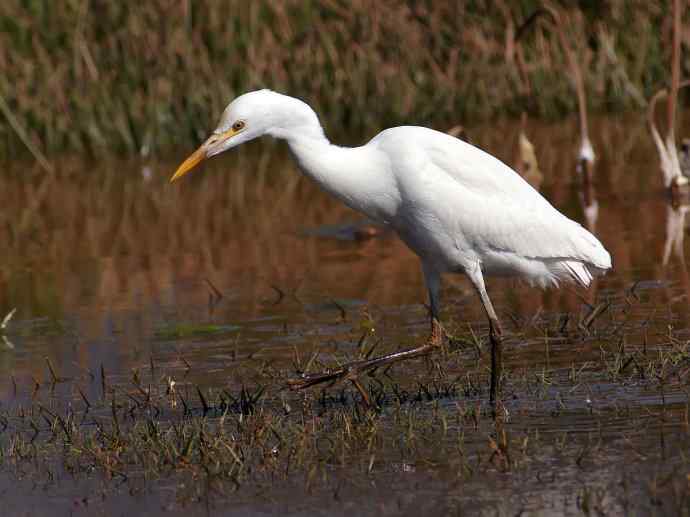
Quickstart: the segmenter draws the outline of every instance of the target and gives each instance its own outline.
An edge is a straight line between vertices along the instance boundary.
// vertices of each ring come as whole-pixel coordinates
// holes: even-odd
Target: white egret
[[[480,298],[489,321],[492,347],[491,399],[495,399],[501,375],[501,325],[485,288],[484,275],[517,276],[542,287],[558,285],[560,281],[572,281],[587,287],[594,276],[611,268],[610,255],[597,238],[577,223],[565,217],[515,172],[493,156],[459,139],[428,128],[409,126],[386,129],[363,146],[351,148],[333,146],[326,137],[315,112],[304,101],[268,90],[245,93],[229,104],[212,134],[176,171],[170,181],[177,180],[203,160],[263,135],[286,140],[301,170],[324,189],[354,209],[373,219],[389,225],[420,258],[430,303],[431,337],[420,347],[373,359],[355,362],[328,373],[302,376],[291,384],[296,389],[335,379],[349,379],[363,392],[357,380],[357,374],[394,361],[427,353],[442,344],[445,335],[439,319],[439,297],[441,274],[446,272],[463,273],[468,277]]]

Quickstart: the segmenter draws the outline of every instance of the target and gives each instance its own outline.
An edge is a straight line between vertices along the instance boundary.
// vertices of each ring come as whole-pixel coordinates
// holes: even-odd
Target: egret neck
[[[313,128],[303,126],[289,130],[273,132],[275,137],[285,139],[301,171],[328,192],[351,208],[362,212],[370,218],[387,224],[398,210],[399,198],[394,179],[383,155],[374,148],[364,146],[351,148],[334,145],[326,138],[321,127]]]

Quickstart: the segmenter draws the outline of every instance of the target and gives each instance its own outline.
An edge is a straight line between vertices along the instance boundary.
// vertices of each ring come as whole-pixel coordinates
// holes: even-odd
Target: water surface
[[[309,472],[271,481],[250,478],[238,492],[212,491],[190,497],[190,482],[166,475],[146,482],[114,482],[98,468],[90,474],[58,468],[50,481],[16,461],[5,460],[0,487],[13,514],[41,514],[49,508],[68,514],[208,511],[212,513],[394,514],[415,512],[567,514],[584,512],[673,514],[690,500],[688,493],[688,290],[685,207],[671,204],[662,190],[657,156],[641,120],[630,117],[595,120],[594,143],[598,156],[593,197],[584,196],[575,168],[576,133],[571,121],[556,125],[527,124],[527,134],[535,145],[544,180],[540,191],[560,210],[593,231],[613,254],[614,271],[585,291],[571,287],[543,292],[512,280],[490,279],[487,288],[510,335],[506,353],[508,372],[505,428],[497,428],[487,412],[486,355],[466,344],[487,339],[483,312],[467,279],[448,276],[443,287],[443,320],[466,345],[444,362],[417,361],[391,370],[391,382],[412,394],[439,379],[466,379],[447,393],[398,399],[389,394],[377,424],[391,435],[403,433],[393,408],[402,405],[412,427],[429,434],[405,457],[385,444],[372,457],[356,451],[341,465],[323,464],[329,475],[305,484]],[[299,404],[304,396],[283,391],[284,380],[313,354],[317,365],[355,356],[361,337],[389,348],[415,345],[424,339],[428,328],[425,292],[417,258],[391,233],[373,225],[325,194],[296,171],[282,145],[268,142],[220,157],[174,185],[167,184],[176,161],[60,161],[51,176],[27,163],[11,163],[0,172],[0,238],[5,245],[0,264],[0,316],[17,309],[0,342],[0,400],[9,415],[38,403],[61,408],[83,406],[82,394],[91,401],[103,396],[102,371],[109,385],[126,390],[133,376],[147,372],[149,382],[226,391],[261,385],[267,390],[261,404],[278,411],[282,403]],[[474,143],[514,164],[519,124],[507,122],[470,132]],[[524,443],[524,462],[491,453],[506,431],[514,452]],[[587,321],[594,308],[605,306],[600,317]],[[479,407],[478,421],[467,415]]]

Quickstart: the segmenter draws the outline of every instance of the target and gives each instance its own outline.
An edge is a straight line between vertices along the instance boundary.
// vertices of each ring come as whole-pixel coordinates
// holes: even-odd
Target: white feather
[[[365,147],[374,146],[388,157],[398,185],[400,206],[391,221],[403,238],[423,259],[441,261],[440,270],[468,270],[478,261],[484,274],[519,276],[538,286],[557,285],[558,281],[573,279],[584,285],[589,285],[592,273],[598,273],[611,267],[610,255],[596,238],[582,226],[561,214],[517,173],[496,158],[470,144],[429,129],[417,127],[401,127],[384,131]]]

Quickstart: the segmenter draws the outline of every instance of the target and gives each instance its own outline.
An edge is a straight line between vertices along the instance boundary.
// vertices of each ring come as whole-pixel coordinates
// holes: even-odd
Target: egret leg
[[[429,344],[436,346],[442,346],[445,332],[440,322],[440,305],[439,301],[440,297],[440,274],[433,267],[423,264],[423,271],[426,285],[428,290],[430,314],[431,331],[429,340]]]
[[[495,402],[498,395],[499,395],[500,381],[502,373],[502,329],[494,308],[486,290],[484,281],[480,266],[477,263],[475,267],[468,275],[481,300],[489,321],[490,330],[491,354],[491,374],[490,397],[491,402]]]
[[[430,336],[424,345],[414,348],[396,352],[375,358],[356,361],[346,364],[336,370],[313,374],[303,374],[297,378],[288,380],[288,386],[294,390],[302,389],[323,383],[334,384],[348,379],[359,392],[367,405],[371,405],[370,397],[358,380],[359,375],[402,360],[423,356],[437,350],[443,343],[445,333],[439,319],[440,274],[433,269],[424,266],[423,271],[429,295],[431,318],[431,331]]]

